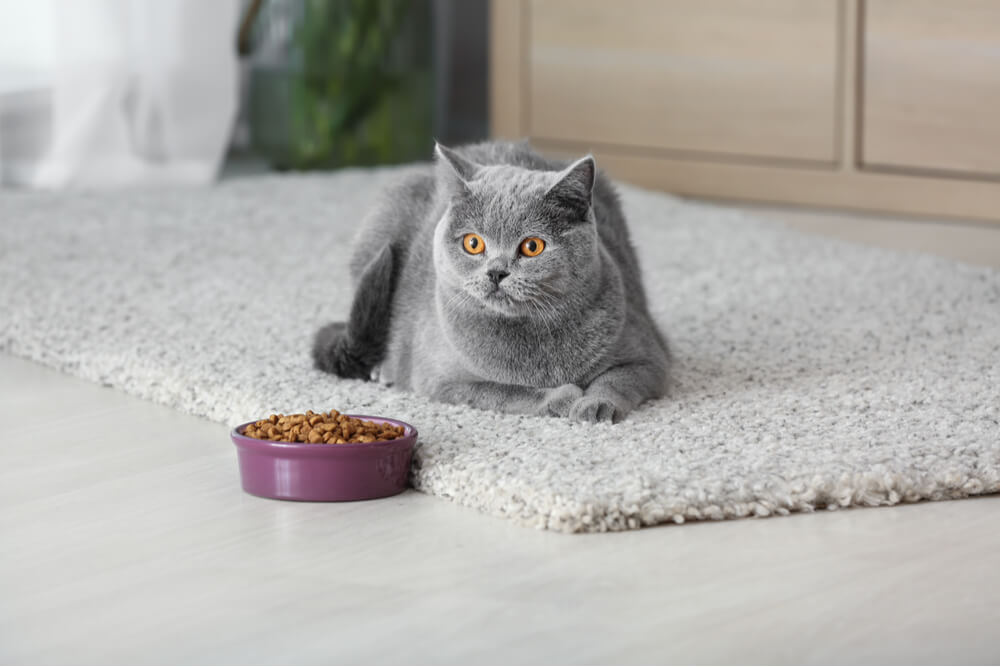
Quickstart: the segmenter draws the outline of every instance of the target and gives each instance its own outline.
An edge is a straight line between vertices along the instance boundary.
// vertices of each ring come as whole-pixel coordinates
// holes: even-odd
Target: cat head
[[[436,149],[437,186],[449,204],[435,231],[434,260],[439,282],[452,288],[455,303],[475,303],[510,316],[540,315],[574,296],[593,273],[598,261],[598,236],[591,202],[597,167],[592,156],[583,157],[561,171],[538,171],[510,165],[480,165],[439,144]]]

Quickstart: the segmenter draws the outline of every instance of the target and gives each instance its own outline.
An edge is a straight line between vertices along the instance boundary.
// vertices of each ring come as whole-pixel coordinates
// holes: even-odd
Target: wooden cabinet
[[[1000,0],[492,0],[491,55],[492,127],[496,137],[528,137],[545,151],[570,155],[591,151],[612,175],[641,184],[690,195],[850,207],[871,210],[1000,220]]]

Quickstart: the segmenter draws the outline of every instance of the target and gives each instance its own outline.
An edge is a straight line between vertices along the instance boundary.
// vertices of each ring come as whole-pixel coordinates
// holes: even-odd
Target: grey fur
[[[392,295],[395,289],[396,268],[398,267],[391,244],[387,242],[369,260],[362,271],[353,300],[349,322],[334,322],[321,328],[314,339],[313,356],[317,368],[343,377],[363,379],[369,379],[372,369],[383,359],[389,328],[385,325],[391,318]]]
[[[414,173],[389,192],[363,224],[352,258],[352,273],[359,276],[350,323],[328,325],[318,333],[313,355],[319,368],[352,377],[376,373],[381,381],[446,401],[500,411],[563,416],[585,421],[618,421],[644,400],[664,394],[669,362],[668,346],[650,317],[636,259],[616,193],[589,155],[569,165],[543,159],[526,144],[493,142],[452,150],[438,145],[435,168]],[[517,248],[526,237],[540,237],[547,245],[536,258],[519,254]],[[485,242],[486,251],[476,256],[465,251],[461,241],[466,233],[478,233]]]

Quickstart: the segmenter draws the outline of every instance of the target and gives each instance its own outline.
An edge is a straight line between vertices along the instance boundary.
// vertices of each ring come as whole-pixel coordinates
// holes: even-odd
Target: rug
[[[1000,272],[933,257],[882,250],[800,234],[741,211],[623,186],[623,204],[634,235],[654,315],[669,338],[677,360],[670,396],[646,404],[619,425],[586,425],[559,419],[497,414],[437,402],[370,383],[342,380],[311,369],[310,340],[318,325],[346,317],[351,295],[346,263],[350,240],[376,193],[402,172],[398,168],[319,175],[262,175],[223,182],[212,189],[63,194],[8,192],[0,194],[0,350],[231,426],[271,413],[335,408],[397,417],[418,426],[421,436],[411,475],[415,489],[538,528],[570,532],[621,530],[669,522],[783,514],[795,511],[957,498],[1000,491]]]

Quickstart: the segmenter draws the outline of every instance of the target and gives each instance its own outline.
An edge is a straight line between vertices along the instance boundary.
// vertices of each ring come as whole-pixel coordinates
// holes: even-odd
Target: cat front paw
[[[575,384],[565,384],[558,387],[547,390],[546,397],[541,410],[542,414],[550,416],[565,417],[569,415],[571,407],[583,396],[583,390]]]
[[[569,414],[570,419],[577,421],[592,423],[606,422],[611,423],[616,423],[622,420],[628,412],[627,407],[618,405],[610,398],[595,396],[583,396],[574,402],[570,409]]]

